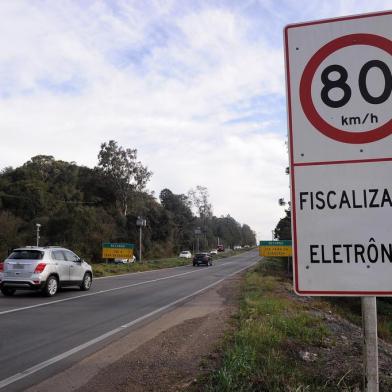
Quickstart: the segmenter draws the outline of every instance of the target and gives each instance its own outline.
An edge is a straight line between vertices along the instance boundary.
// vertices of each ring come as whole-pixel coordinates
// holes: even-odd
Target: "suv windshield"
[[[15,259],[34,260],[40,260],[43,258],[44,252],[37,250],[16,250],[12,252],[10,256],[8,256],[8,259]]]

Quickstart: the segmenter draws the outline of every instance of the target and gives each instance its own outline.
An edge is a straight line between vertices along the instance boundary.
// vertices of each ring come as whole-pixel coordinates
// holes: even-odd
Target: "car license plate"
[[[13,267],[13,269],[15,269],[19,270],[24,269],[24,265],[22,264],[14,264]]]

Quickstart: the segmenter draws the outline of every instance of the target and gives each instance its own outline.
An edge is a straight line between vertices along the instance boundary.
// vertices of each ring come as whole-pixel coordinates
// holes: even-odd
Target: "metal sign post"
[[[140,216],[138,216],[136,223],[137,226],[139,226],[139,262],[142,263],[142,227],[145,226],[146,226],[146,219],[145,219]]]
[[[364,365],[364,390],[367,392],[379,392],[378,360],[378,349],[377,326],[377,310],[376,297],[361,297],[362,315],[363,343]]]
[[[196,252],[199,252],[200,251],[199,247],[200,248],[199,240],[200,236],[202,233],[201,229],[198,227],[197,227],[194,232],[196,237]],[[218,239],[219,241],[219,238]]]
[[[40,234],[40,230],[41,224],[40,223],[36,223],[36,245],[38,248],[39,244]]]

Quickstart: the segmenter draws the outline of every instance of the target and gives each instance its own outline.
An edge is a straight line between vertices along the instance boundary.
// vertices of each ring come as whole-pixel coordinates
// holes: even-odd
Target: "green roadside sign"
[[[133,254],[134,244],[130,243],[103,243],[102,246],[102,258],[111,258],[113,259],[118,258],[122,258],[124,259],[133,257]]]
[[[259,255],[263,257],[288,257],[292,256],[292,240],[273,240],[271,241],[260,241],[259,248]]]
[[[270,241],[260,241],[259,247],[260,246],[292,246],[292,240],[274,240]]]
[[[109,248],[113,249],[116,248],[120,248],[133,249],[134,248],[134,244],[130,243],[103,243],[102,246],[104,248]]]

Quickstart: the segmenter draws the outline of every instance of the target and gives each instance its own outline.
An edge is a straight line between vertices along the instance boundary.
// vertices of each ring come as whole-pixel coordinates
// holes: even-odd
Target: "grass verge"
[[[175,257],[170,258],[156,259],[147,260],[143,263],[136,262],[129,264],[108,264],[104,263],[96,264],[92,264],[93,269],[93,273],[95,277],[101,277],[106,276],[119,275],[127,273],[138,272],[167,268],[179,267],[180,266],[189,265],[192,263],[192,259],[187,259]],[[218,254],[213,257],[213,261],[214,261],[233,256],[243,253],[242,249],[237,251],[229,251],[223,252]]]
[[[318,375],[313,375],[298,354],[302,350],[306,352],[309,346],[322,346],[329,334],[321,318],[308,312],[306,306],[289,298],[285,288],[286,280],[283,276],[285,264],[275,260],[269,260],[247,274],[242,289],[242,297],[235,331],[228,336],[223,344],[223,356],[220,368],[210,374],[204,382],[205,390],[212,391],[263,391],[268,392],[279,391],[327,391],[318,387],[324,384]]]
[[[298,297],[292,292],[292,279],[287,277],[287,265],[285,259],[266,259],[252,271],[246,274],[242,288],[239,311],[233,321],[233,325],[218,349],[218,360],[203,367],[209,371],[189,387],[189,391],[220,391],[301,392],[358,392],[362,387],[362,338],[359,328],[343,320],[338,314],[351,321],[358,322],[359,301],[355,299],[341,299]],[[380,341],[381,352],[379,357],[380,373],[380,392],[392,391],[392,375],[389,370],[392,366],[392,349]],[[381,319],[390,316],[392,310],[389,303],[383,301],[380,307]]]

